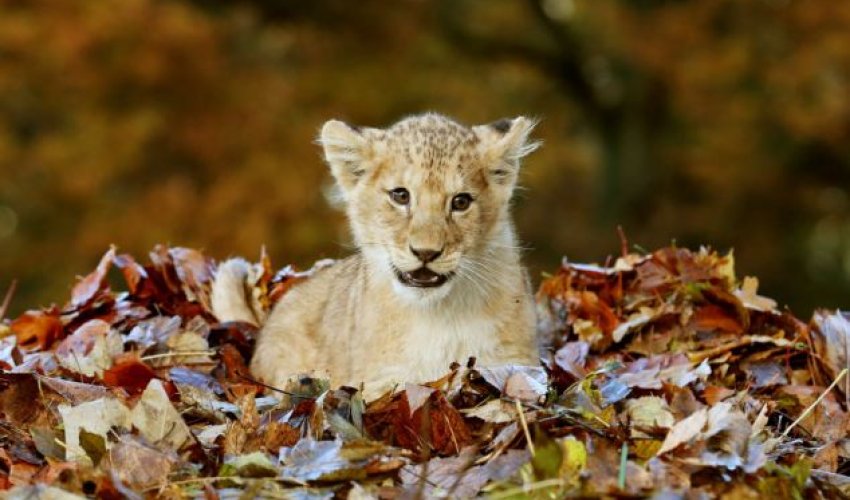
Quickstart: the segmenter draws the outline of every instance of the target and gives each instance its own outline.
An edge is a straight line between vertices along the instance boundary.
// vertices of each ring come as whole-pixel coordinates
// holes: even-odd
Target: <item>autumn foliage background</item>
[[[562,255],[578,261],[599,260],[619,250],[615,227],[622,224],[631,242],[650,249],[670,243],[735,248],[739,271],[761,277],[763,293],[789,303],[798,315],[807,318],[813,306],[847,306],[850,289],[850,3],[831,0],[790,1],[768,0],[460,0],[388,2],[331,0],[314,2],[177,0],[1,1],[0,25],[0,290],[19,280],[9,318],[28,308],[66,300],[74,275],[87,273],[111,243],[140,256],[159,242],[200,248],[217,257],[239,254],[255,258],[264,243],[276,262],[309,263],[350,253],[344,218],[324,200],[330,181],[313,140],[322,121],[334,117],[365,125],[384,126],[407,114],[435,109],[471,124],[523,113],[541,118],[538,134],[546,146],[528,160],[516,204],[517,226],[531,250],[525,257],[535,272],[555,268]]]

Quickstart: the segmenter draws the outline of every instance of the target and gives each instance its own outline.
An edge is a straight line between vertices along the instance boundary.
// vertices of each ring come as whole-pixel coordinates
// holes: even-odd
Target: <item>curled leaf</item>
[[[111,267],[117,251],[113,245],[103,256],[94,271],[85,277],[80,279],[72,290],[71,297],[71,306],[76,309],[82,308],[95,298],[98,293],[105,290],[107,286],[107,273]]]

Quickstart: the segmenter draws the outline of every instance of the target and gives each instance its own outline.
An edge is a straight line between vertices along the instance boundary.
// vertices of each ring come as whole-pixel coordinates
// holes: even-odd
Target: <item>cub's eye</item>
[[[473,200],[472,196],[467,193],[462,193],[453,197],[451,201],[451,207],[452,211],[462,212],[468,209],[471,204]]]
[[[389,196],[393,202],[399,205],[405,206],[409,204],[410,200],[410,194],[408,190],[404,188],[399,187],[389,191]]]

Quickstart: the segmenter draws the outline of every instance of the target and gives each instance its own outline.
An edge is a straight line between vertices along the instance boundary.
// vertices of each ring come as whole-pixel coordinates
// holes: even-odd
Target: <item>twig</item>
[[[463,465],[461,473],[459,474],[446,494],[446,498],[456,498],[455,492],[462,482],[466,476],[471,470],[475,463],[475,454],[470,454],[470,457]]]
[[[448,427],[453,444],[458,454],[461,450],[453,429],[448,419],[448,417],[444,412],[443,417],[447,427]]]
[[[435,488],[441,488],[441,486],[427,478],[427,469],[428,463],[427,461],[421,464],[421,465],[425,472],[425,474],[417,473],[413,467],[407,470],[412,475],[422,480],[422,482],[426,483],[430,485]],[[414,498],[421,498],[418,496]]]
[[[317,397],[309,395],[290,392],[264,383],[240,373],[238,376],[243,379],[250,382],[276,392],[294,397],[313,400],[317,399]]]
[[[789,426],[785,430],[781,435],[782,438],[786,438],[790,431],[812,412],[815,408],[838,383],[848,372],[848,368],[844,368],[826,390]]]
[[[806,336],[806,342],[808,346],[808,351],[809,355],[807,360],[812,378],[815,385],[822,385],[820,378],[820,370],[817,370],[813,361],[814,358],[819,362],[821,367],[828,365],[818,355],[813,342],[812,335],[808,334]]]
[[[850,377],[844,378],[844,411],[850,411]],[[847,339],[848,335],[845,332],[844,339],[844,370],[850,368],[850,339]],[[0,319],[2,319],[1,315]]]
[[[621,256],[625,258],[628,254],[628,241],[624,231],[622,225],[617,225],[617,231],[620,242],[621,248]]]
[[[141,357],[140,360],[145,361],[172,357],[187,356],[201,356],[205,355],[210,356],[216,354],[216,350],[207,350],[203,351],[172,351],[165,353],[149,355]]]
[[[17,279],[13,279],[7,291],[1,306],[0,307],[0,322],[4,319],[12,298],[16,290],[18,281]]]
[[[530,453],[531,453],[532,457],[536,455],[535,447],[532,440],[525,417],[523,409],[518,399],[514,400],[518,414],[521,426],[525,435]]]

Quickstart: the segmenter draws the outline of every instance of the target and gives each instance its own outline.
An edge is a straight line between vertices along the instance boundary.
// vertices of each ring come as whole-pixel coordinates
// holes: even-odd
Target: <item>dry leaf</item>
[[[678,447],[700,436],[703,428],[707,422],[708,418],[708,410],[701,409],[689,416],[673,425],[664,440],[660,449],[658,450],[657,455],[661,455]]]
[[[17,340],[17,344],[21,349],[28,350],[42,350],[47,348],[56,340],[62,338],[63,334],[63,326],[59,316],[59,311],[54,309],[49,311],[28,311],[17,318],[9,325],[11,330],[16,336]]]

